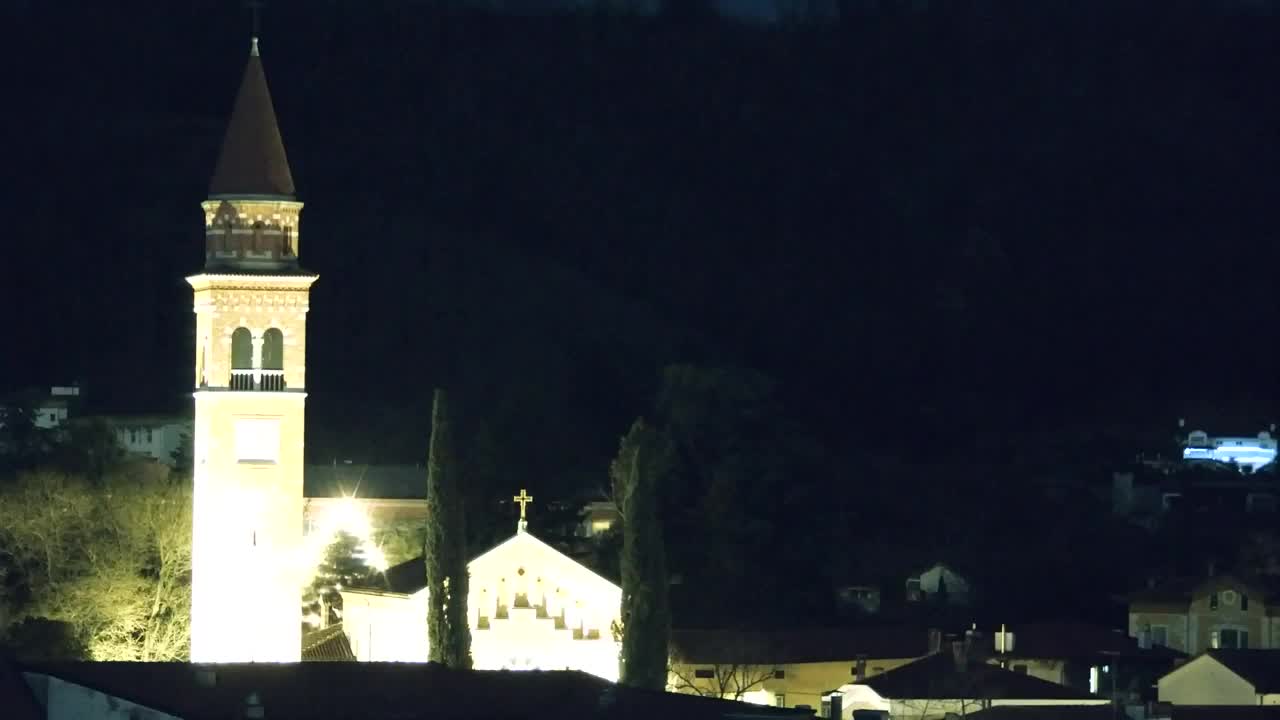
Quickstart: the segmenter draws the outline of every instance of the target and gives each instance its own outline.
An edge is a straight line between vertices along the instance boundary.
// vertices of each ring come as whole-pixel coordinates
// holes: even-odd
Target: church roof
[[[255,38],[210,185],[210,196],[237,195],[256,195],[293,197],[295,189],[262,64],[257,49],[257,39]]]
[[[493,718],[516,720],[561,717],[636,718],[675,717],[699,720],[812,717],[812,711],[793,710],[618,686],[585,673],[570,671],[458,671],[432,663],[378,663],[338,662],[196,665],[174,662],[81,662],[31,664],[20,669],[53,677],[177,717],[196,719],[245,717],[249,698],[267,718],[318,720],[359,717],[368,720],[479,720]]]
[[[390,567],[381,574],[376,574],[363,585],[354,585],[347,589],[354,591],[388,592],[407,595],[415,594],[427,586],[424,557],[419,556]],[[526,531],[521,531],[495,546],[473,557],[468,564],[476,563],[496,552],[515,543],[533,543],[546,549],[570,563],[601,582],[616,586],[616,584]]]
[[[329,627],[313,631],[304,635],[302,642],[302,660],[307,662],[318,661],[324,662],[345,661],[353,661],[357,660],[341,624],[337,624]]]

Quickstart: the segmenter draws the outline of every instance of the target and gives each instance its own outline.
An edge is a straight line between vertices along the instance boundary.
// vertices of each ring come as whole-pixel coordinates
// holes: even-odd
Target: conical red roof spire
[[[249,58],[210,185],[210,196],[239,195],[293,197],[295,189],[258,50],[258,38],[253,36]]]

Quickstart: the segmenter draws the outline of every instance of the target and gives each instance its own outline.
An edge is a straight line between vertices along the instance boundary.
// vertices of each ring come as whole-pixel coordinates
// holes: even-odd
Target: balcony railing
[[[237,391],[284,391],[286,387],[283,370],[250,369],[232,369],[229,389]]]

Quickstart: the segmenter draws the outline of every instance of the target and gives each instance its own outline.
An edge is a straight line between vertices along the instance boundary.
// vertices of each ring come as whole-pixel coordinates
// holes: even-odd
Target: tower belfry
[[[204,271],[187,279],[193,288],[196,318],[191,657],[194,662],[299,661],[301,645],[302,526],[306,324],[310,287],[317,277],[298,267],[300,209],[260,56],[256,32],[203,208],[205,223]]]

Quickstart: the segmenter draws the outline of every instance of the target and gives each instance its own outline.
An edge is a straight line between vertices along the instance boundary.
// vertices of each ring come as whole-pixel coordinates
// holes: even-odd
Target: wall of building
[[[192,657],[197,662],[251,661],[299,661],[301,645],[301,589],[307,569],[301,561],[303,513],[303,432],[305,394],[294,393],[204,391],[196,393],[196,423],[193,448],[194,482],[192,609]],[[255,423],[266,423],[277,429],[269,434],[262,428],[247,431]],[[255,456],[275,452],[274,459],[241,456],[245,453]],[[265,447],[244,447],[248,441]]]
[[[1221,582],[1211,586],[1203,593],[1193,598],[1190,609],[1190,620],[1192,644],[1185,652],[1196,654],[1212,647],[1212,632],[1227,628],[1246,629],[1250,648],[1264,648],[1270,640],[1264,598],[1250,594],[1247,588],[1228,582]],[[1217,609],[1211,607],[1211,597],[1215,592],[1219,596]],[[1248,610],[1242,610],[1242,596],[1248,596]],[[1227,592],[1234,593],[1234,602],[1227,602]]]
[[[777,697],[781,695],[786,707],[806,705],[819,709],[823,694],[855,681],[854,670],[858,661],[851,659],[838,661],[782,664],[775,667],[748,665],[737,674],[748,681],[764,677],[764,682],[751,688],[754,694],[746,700],[772,705],[777,704]],[[673,659],[670,686],[674,690],[687,682],[694,685],[697,689],[685,688],[683,692],[714,696],[717,689],[717,680],[696,677],[697,670],[715,670],[717,666],[710,664],[684,663]],[[865,665],[868,678],[913,662],[916,658],[890,658],[886,659],[866,659]],[[719,667],[723,673],[734,666],[729,662]],[[782,670],[782,677],[774,677],[774,670]]]
[[[342,592],[343,606],[343,630],[357,659],[366,662],[424,662],[428,659],[429,647],[426,623],[427,609],[427,593],[423,591],[411,596],[355,592]]]
[[[1258,705],[1258,697],[1249,683],[1208,655],[1203,655],[1158,680],[1158,701],[1182,705]]]
[[[1186,613],[1166,612],[1152,612],[1140,611],[1129,613],[1129,635],[1135,638],[1139,637],[1144,628],[1163,626],[1166,631],[1166,647],[1188,653],[1188,617]]]

